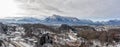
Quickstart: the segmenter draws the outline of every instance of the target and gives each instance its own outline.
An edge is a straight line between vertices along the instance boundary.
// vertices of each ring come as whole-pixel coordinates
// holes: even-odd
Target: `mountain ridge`
[[[48,24],[52,25],[53,23],[53,25],[56,24],[62,24],[75,25],[120,25],[120,20],[112,20],[101,22],[97,21],[99,22],[93,22],[92,20],[80,19],[79,19],[75,17],[68,17],[57,15],[52,15],[54,16],[50,16],[46,18],[43,20],[33,17],[22,17],[14,18],[0,19],[0,22],[9,23],[24,23],[22,24],[27,23],[35,23]]]

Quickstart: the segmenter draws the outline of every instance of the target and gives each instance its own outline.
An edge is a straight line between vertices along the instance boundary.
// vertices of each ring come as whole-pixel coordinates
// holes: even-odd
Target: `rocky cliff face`
[[[0,24],[0,33],[6,33],[7,29],[7,26],[1,23]]]
[[[49,44],[53,44],[52,35],[51,37],[49,33],[45,34],[43,34],[40,39],[40,44],[43,45],[49,43]]]

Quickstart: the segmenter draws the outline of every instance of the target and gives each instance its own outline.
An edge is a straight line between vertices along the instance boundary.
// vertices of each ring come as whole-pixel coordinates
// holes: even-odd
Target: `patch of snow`
[[[70,35],[69,34],[69,38],[73,40],[77,40],[77,39]]]
[[[33,47],[33,45],[29,45],[29,44],[22,42],[18,42],[20,43],[26,47]]]

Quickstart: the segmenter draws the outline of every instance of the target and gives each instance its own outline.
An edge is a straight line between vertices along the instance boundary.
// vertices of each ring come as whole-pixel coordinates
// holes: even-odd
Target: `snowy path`
[[[34,47],[31,45],[27,44],[23,42],[18,42],[21,44],[25,46],[26,47]]]
[[[12,44],[16,46],[14,47],[33,47],[33,46],[26,44],[26,43],[13,41]]]
[[[15,45],[13,45],[13,44],[6,41],[3,41],[4,43],[3,47],[9,47],[7,46],[11,47],[15,47]]]
[[[13,41],[12,44],[16,47],[25,47],[25,46],[15,41]]]

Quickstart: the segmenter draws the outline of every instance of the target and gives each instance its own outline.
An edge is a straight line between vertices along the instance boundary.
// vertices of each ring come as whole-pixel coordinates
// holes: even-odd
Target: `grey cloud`
[[[47,16],[54,14],[58,14],[66,16],[71,16],[80,18],[85,19],[106,19],[104,18],[111,19],[109,18],[113,19],[112,18],[120,17],[119,14],[120,16],[120,6],[119,4],[120,0],[18,0],[16,1],[21,2],[21,5],[20,5],[22,9],[24,9],[27,13],[31,14],[44,15],[49,15]]]

